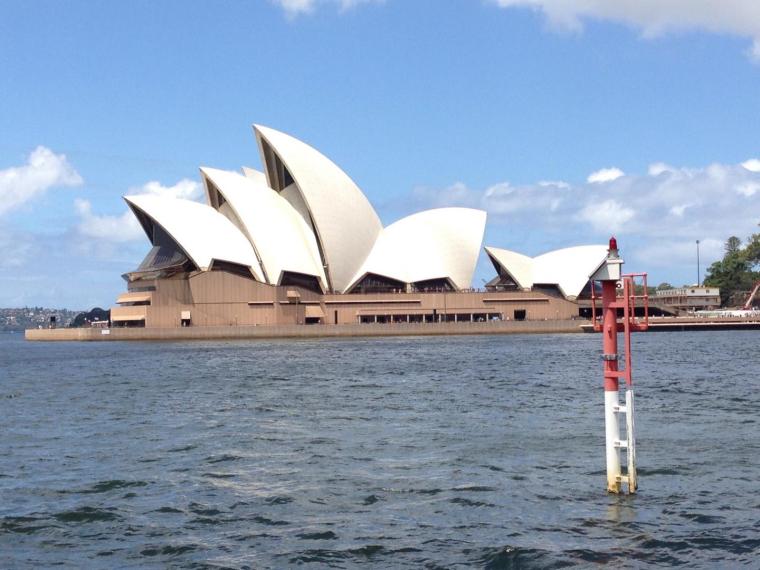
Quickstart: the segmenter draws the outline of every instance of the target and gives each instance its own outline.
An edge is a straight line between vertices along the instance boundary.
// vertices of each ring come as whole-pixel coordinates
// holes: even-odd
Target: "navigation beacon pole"
[[[595,330],[602,332],[605,420],[607,492],[620,493],[625,482],[629,493],[635,493],[637,487],[631,352],[631,333],[648,329],[648,302],[646,274],[621,275],[622,260],[619,255],[616,238],[610,238],[607,259],[592,276],[592,316]],[[624,332],[625,351],[624,355],[625,369],[619,370],[618,335],[620,331]],[[601,283],[602,293],[602,305],[601,324],[597,318],[595,285],[597,281]],[[643,299],[644,318],[641,322],[635,319],[636,299]],[[625,405],[621,405],[619,398],[619,378],[624,378],[626,383]],[[643,278],[643,295],[634,295],[634,277]],[[626,437],[622,441],[620,431],[620,415],[626,415]],[[622,474],[621,449],[627,449],[626,475]],[[623,322],[618,324],[618,309],[623,309]],[[622,297],[618,297],[618,292],[622,287]]]
[[[617,282],[620,277],[620,267],[623,263],[618,254],[616,241],[612,237],[607,260],[608,271],[613,278],[602,280],[602,317],[604,384],[606,457],[608,491],[619,492],[620,486],[621,466],[619,448],[615,445],[620,439],[618,415],[615,410],[619,405],[618,357],[617,328]]]

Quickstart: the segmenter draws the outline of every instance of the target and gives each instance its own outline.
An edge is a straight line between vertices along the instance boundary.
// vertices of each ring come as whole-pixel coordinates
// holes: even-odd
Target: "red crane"
[[[750,310],[752,307],[752,303],[756,294],[757,294],[760,289],[760,281],[757,281],[754,286],[742,310]]]

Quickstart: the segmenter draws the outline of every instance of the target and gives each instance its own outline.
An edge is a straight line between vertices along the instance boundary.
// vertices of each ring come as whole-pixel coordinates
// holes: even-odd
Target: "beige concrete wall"
[[[545,320],[570,319],[578,316],[578,306],[572,302],[538,293],[521,292],[501,292],[421,293],[399,294],[337,295],[324,295],[326,322],[330,324],[334,323],[335,311],[338,311],[338,323],[357,323],[359,314],[398,314],[426,312],[431,314],[434,310],[441,315],[468,312],[499,313],[506,319],[513,320],[515,310],[526,310],[526,320]]]
[[[222,271],[194,273],[186,278],[172,278],[130,283],[130,288],[155,286],[151,305],[144,308],[146,328],[181,327],[181,311],[191,311],[192,326],[231,326],[300,324],[305,322],[305,305],[319,305],[324,315],[324,324],[357,324],[360,314],[399,315],[410,313],[421,313],[443,315],[461,313],[500,313],[505,320],[514,320],[515,310],[524,310],[528,321],[561,320],[577,317],[578,305],[560,298],[532,292],[478,292],[324,295],[293,287],[274,287]],[[288,297],[288,291],[298,291],[298,301]],[[129,307],[113,310],[128,312]]]

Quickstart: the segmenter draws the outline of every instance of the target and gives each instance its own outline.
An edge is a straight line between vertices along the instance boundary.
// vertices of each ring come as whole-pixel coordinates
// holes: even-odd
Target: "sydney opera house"
[[[579,315],[576,300],[588,290],[589,276],[604,262],[605,246],[582,246],[555,251],[533,258],[495,247],[484,248],[497,274],[482,291],[470,289],[482,244],[487,213],[471,208],[437,208],[416,213],[384,227],[369,201],[348,175],[316,149],[284,133],[258,125],[254,127],[263,171],[243,167],[241,173],[201,167],[206,203],[155,195],[125,196],[126,201],[153,246],[138,267],[124,275],[128,288],[111,311],[112,326],[165,327],[306,324],[430,323],[471,321],[568,319]]]

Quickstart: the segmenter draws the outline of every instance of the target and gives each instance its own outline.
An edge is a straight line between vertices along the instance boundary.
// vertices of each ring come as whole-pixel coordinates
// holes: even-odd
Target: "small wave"
[[[515,568],[526,569],[552,569],[573,566],[572,563],[559,560],[553,554],[543,550],[532,548],[524,548],[508,546],[472,550],[467,548],[463,552],[466,556],[475,555],[474,562],[488,570],[511,569]]]
[[[235,461],[241,459],[241,457],[236,455],[228,454],[224,454],[219,456],[212,456],[205,458],[206,463],[215,464],[224,462]]]
[[[286,521],[275,520],[262,516],[256,516],[251,519],[255,522],[269,526],[283,526],[291,524]]]
[[[199,547],[194,544],[188,544],[186,545],[171,545],[150,547],[146,548],[139,553],[144,556],[151,557],[160,555],[169,556],[176,556],[197,550]]]
[[[660,475],[679,475],[684,473],[684,469],[668,468],[654,468],[650,469],[639,467],[637,465],[637,472],[639,477],[643,476]]]
[[[151,512],[161,513],[180,514],[184,514],[184,511],[183,511],[179,509],[167,506],[165,506],[160,508],[153,511]]]
[[[272,496],[274,497],[269,497],[265,499],[264,503],[268,505],[272,505],[287,504],[293,502],[293,500],[291,497],[281,496]]]
[[[487,502],[475,501],[465,498],[457,497],[449,500],[450,503],[473,507],[495,507],[496,505]]]
[[[0,523],[0,534],[5,533],[32,534],[50,527],[53,525],[45,524],[39,524],[45,520],[37,517],[19,516],[10,516],[2,519]]]
[[[760,539],[756,538],[739,540],[726,538],[719,536],[702,536],[693,538],[689,541],[700,549],[715,550],[721,550],[735,554],[741,554],[753,552],[760,546]]]
[[[135,487],[144,487],[148,485],[148,483],[144,481],[135,481],[117,480],[107,480],[101,481],[89,488],[84,490],[72,490],[60,491],[63,493],[91,494],[105,493],[109,491]]]
[[[57,520],[66,523],[85,523],[109,521],[117,520],[121,518],[110,509],[102,509],[86,506],[70,511],[65,511],[52,515]]]
[[[222,514],[222,511],[215,508],[208,508],[204,505],[196,503],[191,503],[189,506],[190,511],[195,514],[205,516],[214,516]]]
[[[218,479],[230,479],[234,478],[238,475],[234,473],[227,473],[209,472],[205,472],[200,475],[207,477]]]
[[[667,550],[676,552],[690,549],[692,547],[690,543],[684,540],[663,540],[655,538],[648,538],[640,542],[640,546],[643,551],[650,551]]]
[[[385,547],[379,545],[373,544],[368,545],[364,546],[354,549],[350,549],[344,552],[351,555],[367,558],[370,558],[376,555],[385,551]]]
[[[166,452],[169,453],[176,453],[190,451],[196,448],[198,446],[191,444],[189,445],[183,446],[181,447],[171,448]]]
[[[336,562],[347,560],[348,556],[345,552],[341,551],[328,550],[324,549],[314,549],[304,551],[296,556],[290,558],[289,562],[296,565],[307,564],[321,564],[333,567]]]
[[[717,524],[721,523],[725,521],[725,517],[719,516],[708,515],[697,513],[682,513],[680,516],[689,520],[702,524]]]
[[[588,549],[575,549],[566,551],[565,554],[576,560],[586,563],[592,563],[596,565],[604,565],[612,563],[616,556],[610,553],[601,551],[596,551]]]
[[[444,491],[442,490],[444,489],[437,488],[434,488],[430,489],[412,489],[408,492],[426,495],[436,495]]]
[[[487,486],[472,485],[470,486],[461,486],[455,487],[450,490],[454,491],[458,491],[479,492],[493,492],[497,490],[496,488]]]
[[[101,557],[112,556],[118,552],[118,550],[107,550],[105,551],[100,551],[96,553],[96,557],[97,556]]]
[[[339,538],[334,532],[330,531],[324,531],[326,532],[302,533],[297,535],[297,537],[302,539],[309,540],[335,540]]]
[[[379,497],[373,494],[364,498],[362,502],[363,505],[371,505],[376,503],[381,500],[380,499]]]

